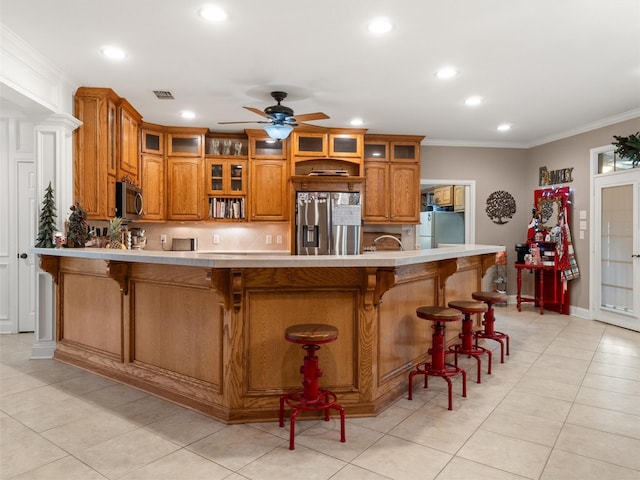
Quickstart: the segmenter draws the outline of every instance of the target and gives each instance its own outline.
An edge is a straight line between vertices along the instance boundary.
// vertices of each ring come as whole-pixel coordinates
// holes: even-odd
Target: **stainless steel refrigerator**
[[[428,211],[420,213],[421,223],[418,228],[419,234],[419,243],[421,249],[436,248],[441,244],[465,244],[464,213],[458,212],[436,211]]]
[[[352,192],[296,192],[296,255],[351,255],[360,254],[362,215],[360,193]]]

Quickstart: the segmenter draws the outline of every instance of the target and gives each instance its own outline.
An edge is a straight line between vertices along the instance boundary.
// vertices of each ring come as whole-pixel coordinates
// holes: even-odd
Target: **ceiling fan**
[[[219,122],[219,124],[230,124],[255,123],[268,124],[264,129],[271,138],[281,140],[287,138],[295,126],[303,125],[306,127],[323,128],[302,122],[313,120],[329,119],[326,114],[319,112],[298,115],[294,115],[294,110],[280,103],[287,97],[287,93],[282,91],[274,91],[270,94],[277,102],[277,104],[266,108],[262,111],[256,108],[250,107],[242,107],[267,119],[265,120],[230,122]]]

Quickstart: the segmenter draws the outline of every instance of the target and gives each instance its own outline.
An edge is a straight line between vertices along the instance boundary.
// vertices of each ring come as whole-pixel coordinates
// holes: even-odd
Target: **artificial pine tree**
[[[84,247],[89,238],[87,219],[87,215],[79,203],[77,203],[70,207],[71,211],[69,218],[69,230],[67,238],[67,246],[77,248]]]
[[[39,228],[37,240],[35,247],[40,248],[51,248],[55,247],[53,240],[53,235],[56,230],[55,220],[56,218],[56,208],[51,183],[50,181],[48,187],[46,188],[39,220]]]

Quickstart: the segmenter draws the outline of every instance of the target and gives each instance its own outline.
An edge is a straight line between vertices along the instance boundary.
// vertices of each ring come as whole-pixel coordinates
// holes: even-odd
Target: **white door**
[[[593,318],[640,332],[640,168],[607,174],[595,175],[594,180],[594,223],[593,227],[594,243],[592,272],[596,274],[591,287]]]
[[[28,248],[34,245],[37,237],[38,207],[35,197],[36,189],[35,163],[31,161],[18,161],[17,166],[18,185],[17,198],[18,211],[17,216],[17,237],[18,277],[17,281],[18,289],[18,332],[24,332],[33,331],[35,327],[35,314],[36,310],[35,285],[36,272],[35,255],[28,253]]]

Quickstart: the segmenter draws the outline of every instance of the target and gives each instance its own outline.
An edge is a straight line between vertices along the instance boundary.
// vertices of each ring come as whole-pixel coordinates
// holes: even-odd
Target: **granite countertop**
[[[454,245],[433,249],[402,251],[382,251],[368,252],[358,255],[322,255],[318,256],[290,255],[288,251],[256,252],[183,251],[123,250],[88,248],[73,249],[69,248],[58,249],[32,248],[28,252],[35,254],[78,258],[173,265],[196,266],[208,268],[278,268],[305,267],[394,267],[447,259],[494,253],[505,250],[505,246],[465,244],[467,245]]]

